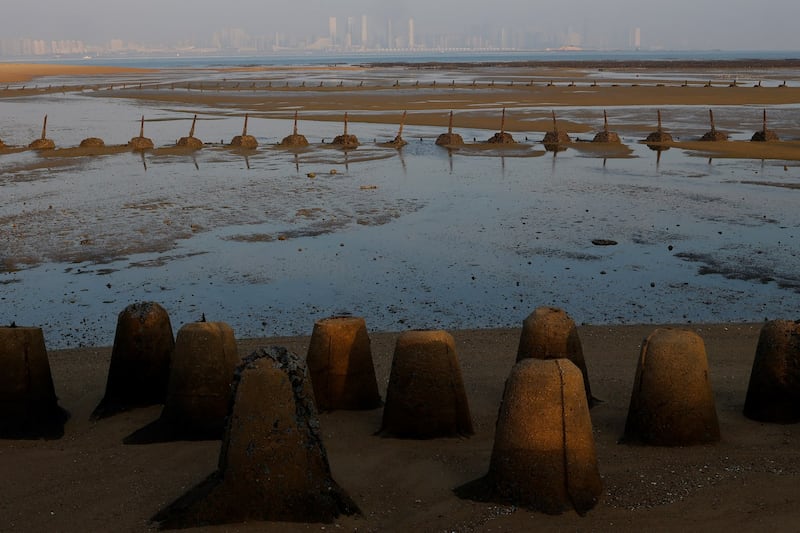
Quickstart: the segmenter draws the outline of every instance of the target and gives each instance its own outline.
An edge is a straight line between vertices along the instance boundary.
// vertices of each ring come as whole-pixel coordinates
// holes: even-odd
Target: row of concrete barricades
[[[168,313],[155,302],[131,304],[119,314],[105,394],[91,416],[98,420],[135,407],[164,404],[160,418],[125,438],[127,444],[196,439],[223,439],[218,471],[153,518],[167,528],[261,520],[331,522],[337,515],[359,513],[358,507],[332,479],[316,413],[323,411],[384,409],[380,434],[391,437],[425,439],[471,435],[473,426],[453,337],[444,331],[407,331],[397,337],[385,402],[380,397],[365,320],[357,317],[334,317],[316,321],[305,360],[281,347],[262,348],[240,359],[232,328],[224,323],[203,321],[182,326],[174,340]],[[572,319],[561,309],[540,307],[524,321],[515,365],[508,377],[498,415],[489,471],[485,476],[454,490],[458,496],[471,499],[509,502],[550,514],[573,509],[582,515],[594,507],[602,494],[590,414],[594,402],[578,331]],[[642,345],[622,441],[651,445],[678,446],[715,443],[720,434],[704,342],[695,332],[677,329],[656,329]],[[58,406],[41,329],[11,326],[0,330],[0,438],[59,438],[69,414]],[[792,423],[800,421],[800,323],[779,320],[766,323],[761,331],[744,406],[744,415],[761,422]]]

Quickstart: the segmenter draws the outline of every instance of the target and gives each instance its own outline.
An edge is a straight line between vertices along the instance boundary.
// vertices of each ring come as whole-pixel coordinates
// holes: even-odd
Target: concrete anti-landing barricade
[[[581,342],[576,325],[571,317],[564,311],[557,308],[544,306],[536,309],[524,320],[517,355],[517,362],[530,358],[547,360],[551,359],[566,358],[575,364],[582,373],[588,402],[591,408],[597,401],[592,395],[589,379]]]
[[[380,435],[421,439],[471,435],[474,431],[460,367],[455,350],[455,341],[449,333],[442,331],[410,331],[401,334],[397,339],[388,386]]]
[[[709,378],[709,371],[705,346],[701,337],[692,331],[665,328],[655,330],[643,343],[639,359],[623,437],[623,441],[662,446],[685,446],[718,442],[721,438],[713,393]]]
[[[175,344],[169,315],[162,306],[154,302],[139,302],[127,306],[118,316],[114,342],[106,386],[105,395],[92,414],[92,419],[99,419],[134,408],[164,403],[166,398],[171,356]]]
[[[382,404],[378,390],[369,338],[364,318],[343,316],[323,319],[315,322],[307,355],[307,364],[314,392],[315,401],[318,412],[341,409],[348,410],[365,410],[377,408]]]
[[[304,367],[300,358],[283,348],[271,347],[258,350],[246,358],[237,369],[234,381],[234,398],[221,449],[218,470],[203,482],[154,517],[162,528],[181,528],[212,524],[223,524],[250,521],[331,522],[341,514],[352,515],[360,512],[357,506],[332,477]]]
[[[515,365],[506,383],[502,402],[498,416],[489,472],[486,476],[455,489],[456,495],[468,499],[509,503],[556,515],[571,509],[582,515],[594,507],[602,495],[603,485],[599,474],[591,421],[581,371],[568,359],[525,359]]]
[[[784,320],[775,320],[766,323],[761,330],[752,369],[744,407],[744,416],[762,422],[787,424],[800,422],[800,322]]]
[[[35,439],[39,438],[54,439],[60,438],[64,433],[64,424],[70,415],[58,405],[42,329],[34,327],[19,327],[13,325],[0,328],[0,438],[21,439]]]

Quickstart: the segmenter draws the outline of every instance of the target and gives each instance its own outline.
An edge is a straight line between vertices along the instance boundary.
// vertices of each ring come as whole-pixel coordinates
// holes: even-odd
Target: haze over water
[[[45,40],[80,40],[98,45],[112,40],[189,48],[215,45],[237,48],[246,41],[247,46],[273,45],[310,46],[321,39],[332,39],[331,45],[396,48],[465,46],[471,48],[486,46],[536,49],[573,45],[591,49],[696,50],[800,50],[800,37],[794,25],[800,17],[800,4],[791,0],[737,1],[722,3],[675,0],[665,3],[628,0],[537,2],[510,0],[487,2],[478,0],[408,1],[400,3],[370,2],[363,0],[342,0],[334,4],[320,0],[297,3],[279,3],[254,0],[233,0],[223,3],[213,0],[195,0],[188,9],[184,4],[144,0],[133,3],[121,0],[44,0],[34,3],[17,2],[5,4],[0,25],[0,35],[9,38],[29,38]],[[230,34],[254,37],[254,41],[224,40]]]

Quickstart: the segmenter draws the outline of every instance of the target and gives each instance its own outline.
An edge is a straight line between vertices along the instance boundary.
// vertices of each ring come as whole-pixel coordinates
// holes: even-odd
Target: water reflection
[[[402,168],[404,177],[405,176],[407,176],[407,167],[405,159],[404,151],[403,151],[402,147],[401,147],[397,149],[398,156],[401,163]]]
[[[543,143],[546,151],[554,153],[554,157],[558,152],[566,151],[568,147],[564,144],[558,143]]]

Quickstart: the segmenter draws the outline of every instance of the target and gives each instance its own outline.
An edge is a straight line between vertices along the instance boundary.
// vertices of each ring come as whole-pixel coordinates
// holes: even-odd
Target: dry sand
[[[488,469],[496,417],[506,378],[514,362],[520,330],[513,329],[454,332],[476,432],[474,437],[420,441],[375,437],[383,410],[321,414],[322,433],[335,480],[357,501],[364,515],[337,519],[336,525],[259,523],[203,528],[196,531],[568,531],[717,531],[735,528],[740,531],[796,531],[800,498],[800,435],[797,425],[769,425],[748,420],[741,414],[760,325],[750,325],[689,325],[705,340],[723,439],[718,445],[686,448],[660,448],[617,444],[624,426],[640,343],[656,326],[579,327],[594,395],[604,401],[591,411],[600,470],[606,486],[602,501],[583,518],[572,512],[553,517],[512,506],[460,500],[451,489],[483,475]],[[216,469],[220,442],[181,442],[136,446],[122,445],[122,438],[160,416],[158,407],[136,410],[94,423],[88,417],[103,395],[110,351],[109,347],[50,352],[50,360],[60,404],[72,413],[64,438],[53,441],[0,441],[0,531],[143,531],[155,527],[149,520],[155,513]],[[384,396],[396,334],[372,334],[372,345],[380,393]],[[310,339],[306,337],[241,341],[240,352],[247,355],[258,346],[280,344],[304,356]]]
[[[35,78],[49,76],[92,76],[131,73],[138,73],[151,72],[151,70],[131,68],[89,65],[69,65],[47,64],[5,63],[0,63],[0,83],[15,83],[26,82]]]

